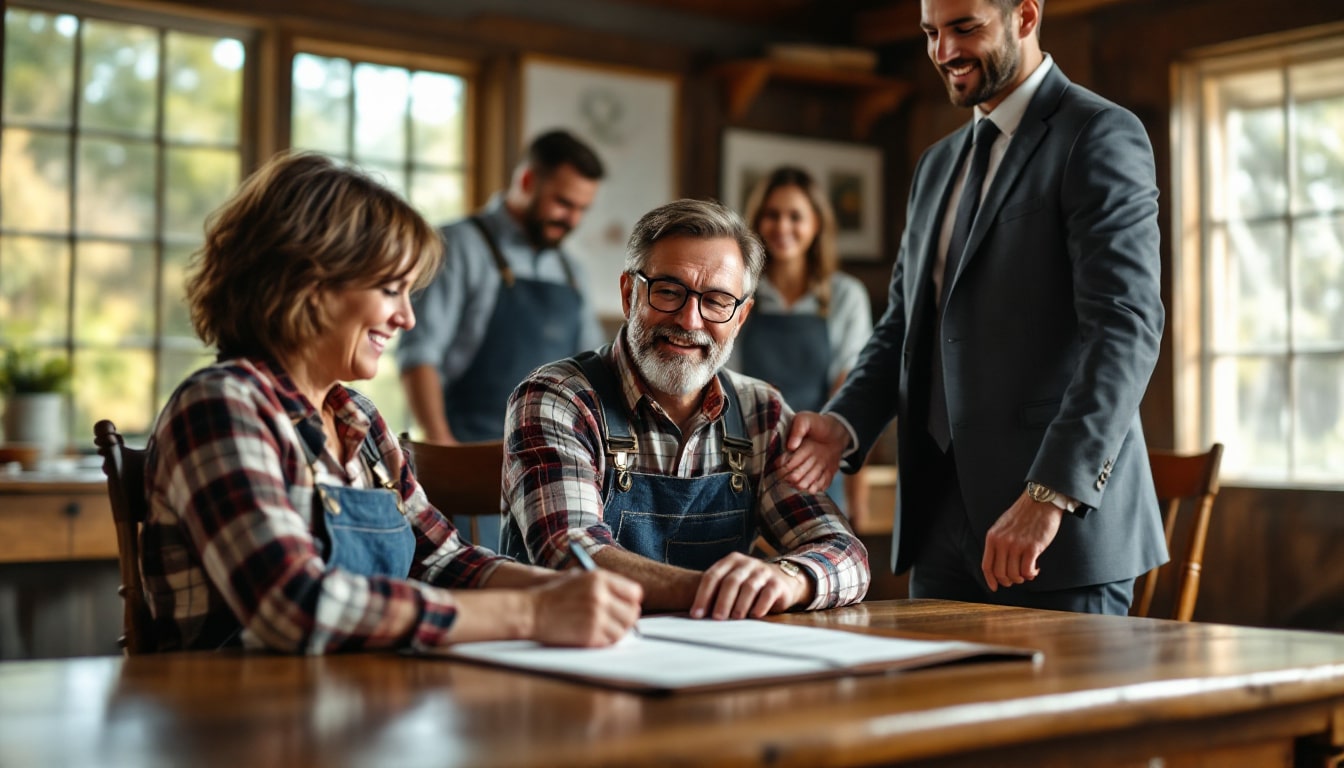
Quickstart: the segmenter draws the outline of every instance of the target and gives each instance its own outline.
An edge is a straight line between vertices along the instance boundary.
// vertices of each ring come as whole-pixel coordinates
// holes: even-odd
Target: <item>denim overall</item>
[[[721,423],[725,430],[724,441],[727,470],[696,478],[669,477],[630,470],[631,456],[638,451],[619,385],[602,358],[602,353],[589,351],[575,357],[602,403],[608,461],[603,483],[603,519],[622,548],[649,559],[694,570],[704,570],[731,552],[747,553],[755,538],[755,492],[745,470],[753,447],[746,435],[746,423],[736,392],[724,374],[718,374],[727,400]],[[524,562],[529,561],[517,523],[510,518],[504,534],[504,552]]]
[[[831,349],[826,318],[816,314],[794,314],[753,312],[744,324],[737,341],[741,370],[744,374],[772,383],[794,411],[819,411],[829,399],[831,383],[829,376]],[[843,512],[845,506],[843,474],[837,473],[827,493]],[[781,354],[781,350],[789,350],[787,355]]]
[[[466,369],[445,391],[445,414],[455,438],[462,442],[500,440],[503,436],[506,407],[509,395],[537,366],[572,355],[579,348],[581,329],[581,299],[568,263],[561,257],[568,284],[515,277],[496,241],[480,218],[472,216],[471,220],[489,247],[501,278],[496,304],[479,349]],[[499,546],[499,522],[492,518],[478,518],[481,542],[474,542],[493,549]],[[453,521],[465,542],[471,519],[454,515]]]
[[[327,535],[327,551],[322,553],[329,570],[338,569],[367,577],[382,576],[403,579],[409,576],[416,550],[416,537],[402,509],[402,501],[395,482],[381,471],[376,451],[366,438],[359,450],[380,488],[360,488],[314,483],[315,505],[322,513],[321,519]],[[300,429],[301,439],[310,470],[315,478],[316,453],[308,439],[311,429]]]

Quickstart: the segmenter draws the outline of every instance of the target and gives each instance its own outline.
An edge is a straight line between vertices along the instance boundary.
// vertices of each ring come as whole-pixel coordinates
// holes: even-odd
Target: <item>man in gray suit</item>
[[[974,121],[926,150],[914,173],[904,234],[889,288],[889,306],[849,378],[820,414],[799,414],[790,436],[789,479],[804,491],[823,490],[838,466],[854,471],[891,418],[898,418],[900,477],[893,551],[894,571],[911,569],[910,595],[1111,614],[1128,612],[1135,578],[1168,557],[1137,409],[1157,358],[1165,316],[1159,294],[1160,260],[1154,161],[1145,129],[1133,114],[1070,82],[1039,46],[1042,0],[923,0],[921,21],[930,55],[955,105],[975,107]]]

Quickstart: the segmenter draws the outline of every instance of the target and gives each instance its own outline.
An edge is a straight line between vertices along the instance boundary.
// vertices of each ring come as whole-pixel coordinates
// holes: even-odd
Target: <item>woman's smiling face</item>
[[[415,276],[413,272],[379,285],[365,288],[347,288],[324,292],[322,299],[329,326],[315,341],[312,359],[317,366],[327,371],[333,381],[369,380],[377,373],[380,358],[397,331],[414,328],[415,318],[409,295]]]

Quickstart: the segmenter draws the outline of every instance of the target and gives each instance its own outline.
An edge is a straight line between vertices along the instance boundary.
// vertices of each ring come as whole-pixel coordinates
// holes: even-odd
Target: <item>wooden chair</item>
[[[118,547],[121,584],[118,591],[123,601],[123,634],[117,642],[129,656],[156,651],[152,619],[140,575],[139,536],[148,511],[148,503],[144,490],[145,450],[127,447],[122,436],[110,420],[100,420],[94,426],[95,443],[103,460],[103,470],[107,478],[108,493],[113,515]]]
[[[1190,621],[1196,604],[1202,570],[1202,561],[1213,503],[1219,488],[1218,481],[1223,445],[1215,442],[1208,451],[1200,454],[1181,454],[1168,451],[1150,450],[1149,457],[1158,499],[1163,508],[1165,534],[1169,550],[1171,549],[1178,513],[1186,505],[1195,516],[1189,526],[1189,538],[1183,556],[1177,558],[1173,552],[1172,562],[1150,571],[1140,578],[1137,602],[1130,615],[1149,617],[1159,580],[1165,583],[1164,589],[1170,590],[1173,578],[1177,579],[1170,618],[1180,621]]]
[[[405,432],[399,436],[402,448],[410,458],[412,470],[431,503],[446,516],[470,516],[468,536],[473,543],[480,540],[478,517],[500,515],[501,502],[501,480],[503,464],[503,440],[468,443],[447,446],[412,440]]]

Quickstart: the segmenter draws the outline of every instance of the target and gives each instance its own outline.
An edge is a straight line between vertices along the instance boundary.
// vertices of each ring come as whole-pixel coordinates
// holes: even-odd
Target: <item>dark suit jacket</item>
[[[1152,149],[1142,125],[1132,113],[1071,82],[1054,66],[1031,101],[980,207],[965,256],[947,294],[940,342],[956,464],[973,529],[980,538],[1022,492],[1028,479],[1043,483],[1086,504],[1085,516],[1065,516],[1057,537],[1038,561],[1042,572],[1027,589],[1060,589],[1132,578],[1163,562],[1167,555],[1138,409],[1157,357],[1165,317],[1159,294],[1160,269],[1157,194]],[[892,567],[899,573],[910,567],[932,513],[922,467],[928,461],[925,432],[933,314],[930,278],[950,188],[964,159],[970,124],[926,150],[915,170],[904,233],[891,281],[888,308],[846,383],[827,407],[847,418],[859,436],[859,456],[865,456],[891,417],[899,419],[900,473]]]

